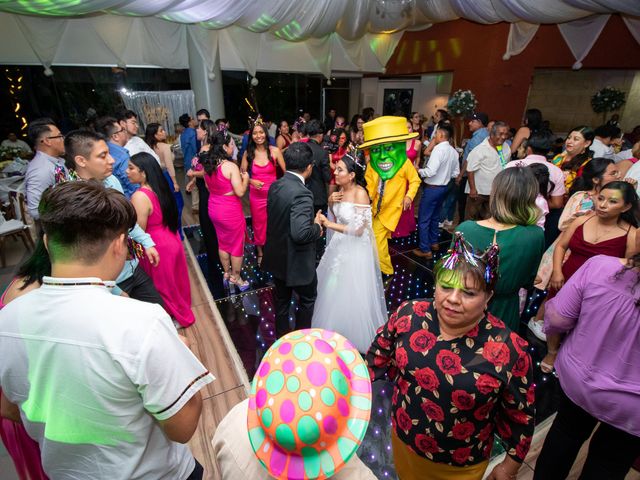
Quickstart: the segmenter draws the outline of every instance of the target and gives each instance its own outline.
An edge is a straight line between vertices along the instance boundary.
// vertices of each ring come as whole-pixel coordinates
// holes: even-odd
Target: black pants
[[[545,240],[545,249],[549,247],[556,239],[560,233],[558,226],[560,217],[563,210],[562,207],[558,209],[550,209],[550,210],[545,219],[545,226],[544,230]]]
[[[289,324],[289,313],[291,302],[292,293],[295,292],[298,296],[298,310],[296,316],[295,329],[310,328],[317,292],[317,278],[314,273],[313,281],[309,285],[291,287],[287,286],[285,281],[274,277],[275,287],[276,313],[276,337],[279,338],[291,331]]]
[[[581,447],[591,434],[598,421],[588,413],[571,401],[562,391],[557,415],[548,433],[535,467],[534,480],[565,480],[570,471]],[[587,458],[579,480],[623,480],[640,452],[640,438],[605,423],[600,423],[590,442]]]
[[[326,231],[323,231],[323,235],[316,240],[316,255],[317,263],[321,259],[324,253],[326,246]],[[328,209],[328,204],[323,204],[321,205],[314,205],[314,216],[320,209],[324,215],[327,215]]]
[[[160,295],[157,291],[151,279],[139,265],[134,271],[133,275],[127,279],[119,283],[118,286],[132,298],[145,302],[158,304],[164,308],[164,304]]]
[[[184,480],[201,480],[203,477],[204,470],[201,464],[195,459],[195,467],[191,474]]]

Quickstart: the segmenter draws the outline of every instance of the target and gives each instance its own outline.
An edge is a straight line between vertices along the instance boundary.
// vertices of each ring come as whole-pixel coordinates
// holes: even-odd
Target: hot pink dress
[[[417,226],[416,224],[415,211],[414,207],[412,203],[409,209],[403,212],[401,216],[395,231],[392,236],[392,238],[399,238],[408,236],[416,230]],[[407,158],[412,164],[418,156],[419,151],[415,147],[416,141],[414,138],[407,152]],[[408,182],[407,187],[408,189]]]
[[[48,478],[42,468],[39,447],[38,443],[28,435],[23,425],[4,418],[0,418],[0,437],[7,451],[11,457],[20,480],[45,480]],[[5,306],[4,300],[6,293],[15,280],[15,278],[0,298],[0,310]]]
[[[266,242],[267,212],[267,202],[268,192],[271,185],[277,178],[277,172],[275,164],[269,160],[264,166],[259,166],[253,161],[251,171],[251,178],[265,183],[261,189],[256,188],[250,184],[250,206],[254,236],[254,244],[257,246],[264,246]]]
[[[160,203],[155,193],[147,188],[142,188],[138,190],[147,195],[152,204],[153,210],[147,221],[146,233],[150,235],[160,256],[160,261],[157,266],[153,267],[145,256],[139,263],[152,280],[157,290],[164,302],[166,311],[183,327],[188,327],[196,321],[191,308],[191,296],[190,285],[185,254],[178,232],[173,232],[164,225]]]
[[[225,178],[222,172],[222,168],[218,167],[214,172],[204,177],[210,192],[208,208],[208,212],[218,236],[219,249],[233,256],[242,257],[244,250],[244,243],[246,231],[246,221],[243,212],[241,199],[234,194],[228,195],[224,195],[227,193],[233,193],[233,189],[230,179]]]

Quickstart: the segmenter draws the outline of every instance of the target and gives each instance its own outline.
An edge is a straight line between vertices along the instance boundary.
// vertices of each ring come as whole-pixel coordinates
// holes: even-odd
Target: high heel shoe
[[[250,284],[247,280],[243,280],[240,282],[232,276],[231,275],[228,282],[238,288],[240,292],[244,292],[248,290],[250,288]]]

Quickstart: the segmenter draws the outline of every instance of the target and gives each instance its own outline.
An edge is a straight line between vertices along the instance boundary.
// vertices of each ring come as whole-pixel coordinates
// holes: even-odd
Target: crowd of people
[[[371,108],[347,120],[332,107],[323,122],[304,114],[294,122],[269,123],[257,116],[243,135],[232,135],[227,119],[212,121],[207,110],[181,115],[179,141],[193,212],[198,214],[211,274],[221,265],[223,285],[231,293],[253,287],[242,271],[247,243],[254,247],[259,267],[273,275],[277,340],[258,367],[249,398],[224,420],[213,442],[221,469],[230,479],[265,467],[274,476],[310,470],[330,476],[344,467],[355,478],[370,478],[367,467],[350,459],[362,439],[371,406],[371,381],[386,380],[393,384],[391,416],[394,465],[401,479],[481,479],[488,467],[495,431],[506,445],[506,456],[488,475],[493,480],[514,479],[528,452],[534,430],[535,388],[524,324],[548,347],[540,369],[557,374],[562,391],[561,405],[536,465],[535,479],[565,479],[581,446],[599,421],[581,478],[623,478],[640,451],[640,424],[635,420],[640,380],[635,368],[640,357],[635,341],[640,333],[637,292],[639,255],[637,236],[640,139],[626,138],[616,124],[574,127],[559,143],[539,109],[528,109],[519,130],[480,111],[468,117],[469,138],[460,146],[448,111],[437,110],[429,123],[416,111],[405,117],[377,116]],[[215,379],[190,351],[179,330],[195,324],[181,222],[184,199],[172,149],[162,124],[148,123],[142,139],[136,113],[126,109],[95,121],[95,128],[62,133],[51,119],[35,119],[28,128],[35,154],[26,172],[27,205],[40,235],[37,249],[4,293],[0,315],[0,370],[2,437],[23,478],[75,478],[74,469],[91,478],[202,478],[202,468],[183,445],[192,435],[201,411],[200,389]],[[413,257],[429,263],[435,278],[434,298],[409,300],[388,316],[384,287],[395,273],[388,241],[417,232]],[[535,288],[547,296],[536,316],[522,323],[523,298]],[[449,247],[443,247],[443,228],[454,233]],[[243,199],[248,195],[250,229],[244,216]],[[221,434],[226,431],[243,436],[243,442]]]

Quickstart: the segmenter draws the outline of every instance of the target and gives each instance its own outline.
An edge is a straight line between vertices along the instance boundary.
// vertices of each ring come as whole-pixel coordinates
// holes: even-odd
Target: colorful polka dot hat
[[[341,469],[357,450],[368,427],[371,408],[371,385],[367,368],[356,348],[344,337],[334,332],[321,329],[305,329],[289,333],[275,342],[264,356],[253,380],[248,407],[248,429],[250,442],[257,457],[272,476],[279,479],[304,480],[329,478]]]

